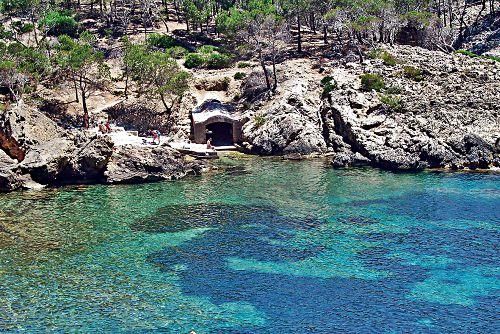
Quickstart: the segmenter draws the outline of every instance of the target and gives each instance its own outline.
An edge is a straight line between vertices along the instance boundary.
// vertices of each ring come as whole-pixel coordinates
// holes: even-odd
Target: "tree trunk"
[[[277,88],[277,81],[276,64],[276,60],[274,56],[273,57],[272,61],[273,77],[273,81],[272,91],[275,92]]]
[[[267,88],[269,91],[271,88],[271,86],[269,76],[265,63],[265,62],[261,55],[260,60],[261,66],[263,70],[265,77]]]
[[[90,128],[89,127],[89,114],[87,105],[86,101],[86,97],[84,92],[82,92],[82,103],[84,115],[83,118],[83,127],[86,129]]]
[[[302,52],[302,48],[301,31],[301,23],[300,14],[298,14],[297,17],[298,34],[297,45],[297,50],[299,53]]]

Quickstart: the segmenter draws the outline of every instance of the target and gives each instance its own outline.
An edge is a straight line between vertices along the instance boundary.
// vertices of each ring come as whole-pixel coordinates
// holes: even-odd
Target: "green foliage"
[[[246,28],[253,19],[255,22],[258,17],[262,17],[270,15],[276,17],[276,19],[280,19],[277,8],[272,0],[252,0],[243,8],[232,7],[228,12],[224,12],[217,16],[216,23],[220,30],[221,31],[229,35],[235,35],[239,30]],[[286,6],[286,3],[282,4]]]
[[[478,55],[468,50],[462,49],[455,51],[455,53],[461,54],[471,57],[478,57]]]
[[[409,11],[402,15],[402,18],[408,22],[408,26],[410,26],[418,28],[428,27],[430,25],[433,14],[429,12],[425,11]]]
[[[500,62],[500,57],[496,56],[484,55],[479,55],[473,52],[468,50],[461,49],[456,51],[455,52],[455,53],[462,54],[468,56],[472,58],[480,57],[481,58],[493,60],[497,62]]]
[[[239,62],[237,65],[238,68],[246,68],[251,67],[251,64],[247,62]]]
[[[33,31],[34,29],[35,28],[33,24],[27,23],[27,24],[20,21],[16,21],[11,24],[11,27],[20,34],[23,34],[28,33]]]
[[[49,35],[56,35],[54,36],[67,35],[73,37],[77,36],[78,28],[78,24],[73,17],[66,12],[58,11],[49,11],[39,22],[40,27],[46,30]]]
[[[485,56],[481,56],[484,58],[492,60],[498,62],[500,62],[500,57],[496,56],[487,55]]]
[[[63,69],[67,69],[75,71],[83,70],[88,66],[95,64],[102,65],[104,64],[104,56],[102,52],[96,51],[92,45],[94,40],[94,36],[87,32],[84,32],[78,40],[74,40],[70,37],[66,35],[62,35],[58,37],[59,45],[59,51],[57,59],[58,63]]]
[[[403,69],[403,73],[406,78],[411,79],[418,82],[425,80],[423,75],[422,70],[412,66],[404,66]]]
[[[246,77],[246,73],[240,72],[236,72],[234,76],[234,79],[237,80],[241,80],[245,78]]]
[[[388,94],[401,94],[402,92],[402,91],[401,87],[397,86],[389,86],[391,87],[386,88],[385,92]]]
[[[265,116],[261,115],[257,114],[259,115],[255,115],[253,120],[254,122],[255,127],[258,128],[262,127],[265,124],[266,120]]]
[[[402,109],[402,105],[400,97],[382,94],[378,96],[380,100],[389,110],[395,111],[399,111]]]
[[[165,53],[171,57],[176,59],[180,59],[184,57],[188,54],[188,50],[186,48],[179,46],[173,46],[175,47],[167,48],[165,51]]]
[[[197,53],[192,53],[188,54],[185,58],[184,66],[188,68],[199,68],[204,67],[210,69],[220,69],[225,68],[229,66],[231,61],[231,56],[220,52],[218,48],[214,46],[209,45],[205,45],[197,49]]]
[[[166,112],[170,114],[174,105],[180,100],[187,89],[190,76],[188,72],[181,70],[176,60],[172,58],[169,52],[153,52],[145,45],[137,44],[133,44],[126,40],[125,45],[124,65],[126,73],[132,77],[137,83],[140,88],[139,93],[146,94],[153,97],[159,97],[165,108]]]
[[[209,54],[220,51],[219,50],[219,48],[215,46],[209,45],[204,45],[200,47],[199,47],[197,51],[198,53],[205,54]]]
[[[195,53],[190,53],[186,55],[184,63],[184,66],[189,69],[202,67],[204,64],[204,58],[201,54]]]
[[[49,59],[47,55],[42,51],[38,49],[30,47],[25,47],[18,55],[18,69],[25,73],[28,73],[33,76],[38,80],[49,74],[51,68]]]
[[[380,49],[372,49],[368,54],[369,57],[373,59],[382,59],[384,64],[389,66],[393,66],[397,64],[397,61],[395,57],[390,53],[384,50]]]
[[[207,54],[204,59],[205,67],[209,69],[220,69],[228,67],[232,58],[228,55],[215,52],[214,52],[213,53]]]
[[[26,10],[33,2],[33,0],[0,0],[0,12],[8,12],[6,13]]]
[[[177,40],[173,37],[168,35],[156,33],[153,33],[148,35],[146,42],[150,47],[162,48],[163,49],[171,48],[176,46],[180,46],[180,44],[178,40]]]
[[[385,84],[383,79],[380,75],[376,74],[373,74],[367,73],[360,76],[361,80],[361,86],[362,90],[367,91],[369,91],[374,90],[379,92],[385,88]]]
[[[338,88],[338,85],[336,81],[330,76],[326,76],[321,80],[321,84],[323,87],[322,96],[323,98],[327,96],[334,90]]]
[[[142,75],[146,72],[146,62],[145,60],[148,56],[148,51],[145,45],[137,44],[133,44],[128,41],[125,41],[125,50],[123,60],[124,65],[126,74],[131,76],[135,80],[140,80]]]

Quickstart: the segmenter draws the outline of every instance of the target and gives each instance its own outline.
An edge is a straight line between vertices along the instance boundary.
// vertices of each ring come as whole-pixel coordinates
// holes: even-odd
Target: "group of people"
[[[105,122],[107,123],[101,122],[98,126],[99,132],[103,134],[111,133],[112,131],[111,126],[109,120]]]

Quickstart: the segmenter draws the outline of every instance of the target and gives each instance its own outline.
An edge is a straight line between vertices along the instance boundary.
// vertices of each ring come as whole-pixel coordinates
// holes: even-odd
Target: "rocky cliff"
[[[191,174],[199,173],[201,169],[199,164],[187,161],[176,151],[167,147],[149,147],[115,146],[110,137],[92,134],[76,130],[69,131],[61,128],[39,111],[22,104],[15,108],[0,113],[0,191],[10,191],[22,188],[30,188],[51,185],[90,183],[121,183],[140,182],[178,178]]]
[[[281,67],[285,73],[285,79],[276,98],[270,102],[264,102],[260,110],[251,110],[248,116],[250,120],[244,128],[248,147],[256,153],[272,154],[330,152],[333,166],[346,166],[366,164],[387,169],[401,169],[410,170],[434,167],[465,168],[487,168],[500,165],[499,151],[500,139],[500,64],[492,60],[438,52],[407,46],[388,47],[384,49],[394,59],[369,59],[361,63],[340,64],[334,61],[325,61],[320,69],[315,69],[313,65],[288,63],[289,67]],[[361,76],[368,73],[377,75],[381,78],[383,87],[376,87],[378,91],[362,86]],[[320,101],[319,82],[325,76],[330,85],[326,88]]]

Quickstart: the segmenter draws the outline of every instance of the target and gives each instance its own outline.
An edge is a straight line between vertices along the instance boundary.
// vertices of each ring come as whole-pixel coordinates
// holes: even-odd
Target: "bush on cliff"
[[[153,47],[165,49],[171,48],[177,46],[179,46],[179,41],[178,41],[174,38],[171,36],[157,33],[153,33],[148,35],[146,42],[148,46]]]
[[[323,99],[324,98],[334,90],[337,89],[338,86],[336,81],[330,76],[326,76],[321,80],[321,84],[323,88],[322,95]]]
[[[401,99],[399,98],[400,97],[383,94],[379,95],[379,97],[382,104],[387,108],[392,111],[400,111],[402,108]]]
[[[376,74],[367,73],[360,76],[361,80],[361,86],[362,90],[367,91],[369,91],[374,90],[379,92],[383,90],[385,88],[385,84],[383,79],[380,75]]]
[[[419,82],[424,80],[424,76],[423,75],[422,70],[412,66],[404,66],[403,69],[403,73],[406,78]]]
[[[384,64],[389,66],[393,66],[397,64],[397,61],[395,57],[390,53],[386,51],[379,49],[373,49],[368,55],[369,57],[373,59],[382,59]]]

